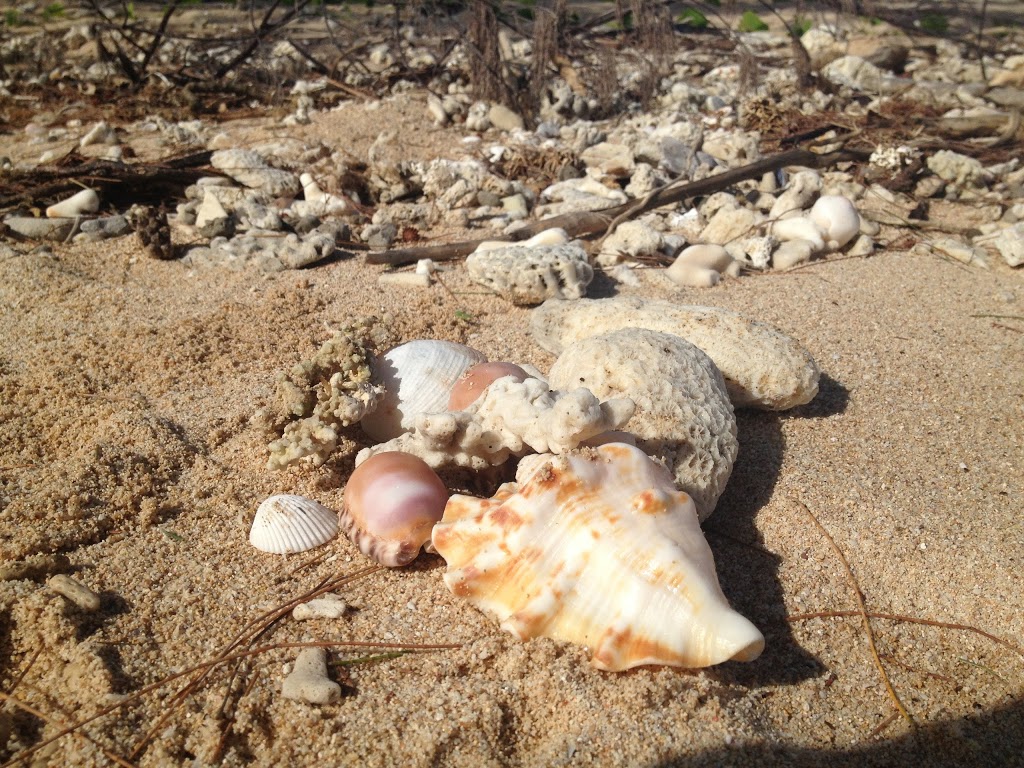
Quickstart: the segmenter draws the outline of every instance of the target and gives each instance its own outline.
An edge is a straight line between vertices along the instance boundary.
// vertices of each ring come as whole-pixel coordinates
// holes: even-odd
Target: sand
[[[814,402],[785,414],[739,411],[740,458],[719,506],[705,526],[725,594],[767,637],[759,660],[694,671],[650,667],[617,674],[593,670],[585,648],[544,639],[523,643],[502,632],[493,620],[446,591],[441,558],[425,554],[405,569],[375,571],[336,590],[354,608],[342,620],[278,621],[254,646],[310,641],[455,645],[448,649],[393,655],[378,647],[331,649],[332,676],[344,686],[341,702],[317,707],[281,698],[281,683],[296,648],[275,648],[215,668],[185,697],[174,696],[194,674],[146,688],[215,656],[249,623],[331,578],[361,571],[369,562],[343,537],[314,552],[286,558],[258,553],[247,542],[248,524],[259,501],[275,492],[305,494],[337,509],[355,454],[348,448],[322,467],[266,470],[268,436],[259,413],[273,401],[275,375],[307,357],[348,318],[385,314],[399,339],[440,338],[472,344],[491,358],[530,363],[545,371],[553,361],[527,334],[529,311],[485,293],[455,263],[444,275],[446,290],[377,286],[380,270],[355,257],[270,275],[150,260],[130,237],[100,243],[41,247],[15,243],[0,259],[0,557],[6,562],[48,553],[66,554],[72,576],[101,595],[100,611],[84,612],[43,586],[44,576],[0,581],[0,691],[25,705],[0,704],[0,758],[9,758],[112,704],[116,709],[34,753],[35,765],[109,765],[111,753],[141,765],[332,765],[391,766],[1024,764],[1024,687],[1021,500],[1024,493],[1024,283],[1018,270],[972,268],[929,254],[884,247],[868,258],[834,258],[791,273],[742,276],[706,290],[674,288],[659,270],[644,270],[637,288],[598,278],[590,295],[624,294],[729,308],[782,328],[811,350],[824,374]],[[872,619],[877,652],[916,729],[898,714],[877,669],[859,616],[802,617],[858,609],[844,566],[803,505],[824,525],[851,564],[869,611],[908,617]],[[333,113],[306,130],[337,137],[345,116]],[[1010,647],[974,631],[916,623],[916,619],[972,626],[1016,645]],[[351,130],[356,155],[370,138]]]

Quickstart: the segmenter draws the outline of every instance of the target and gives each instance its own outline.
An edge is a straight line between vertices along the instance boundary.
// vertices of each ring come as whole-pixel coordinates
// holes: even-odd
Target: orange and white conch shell
[[[765,639],[755,626],[729,606],[717,580],[712,553],[699,527],[695,506],[687,494],[676,490],[667,471],[636,448],[619,442],[560,456],[536,457],[521,485],[505,483],[490,500],[456,495],[449,500],[442,519],[433,529],[432,544],[449,565],[444,580],[451,592],[498,616],[502,627],[523,640],[541,636],[588,645],[595,668],[614,672],[649,664],[700,668],[729,660],[750,661],[761,653]]]

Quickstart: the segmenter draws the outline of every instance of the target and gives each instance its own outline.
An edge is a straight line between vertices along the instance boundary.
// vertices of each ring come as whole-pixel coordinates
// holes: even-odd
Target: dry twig
[[[847,579],[854,593],[862,619],[872,657],[892,701],[897,710],[912,727],[916,726],[914,719],[906,709],[895,690],[879,657],[865,602],[852,568],[833,538],[807,506],[798,500],[793,500],[809,516],[815,526],[825,538],[843,565],[846,572]]]

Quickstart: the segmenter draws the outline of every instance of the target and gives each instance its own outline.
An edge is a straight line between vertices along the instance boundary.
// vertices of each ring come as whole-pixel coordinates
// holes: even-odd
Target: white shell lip
[[[339,529],[339,518],[335,512],[313,500],[297,495],[280,494],[271,496],[262,502],[257,509],[249,535],[250,544],[262,551],[274,554],[293,554],[307,551],[323,544],[335,537]]]

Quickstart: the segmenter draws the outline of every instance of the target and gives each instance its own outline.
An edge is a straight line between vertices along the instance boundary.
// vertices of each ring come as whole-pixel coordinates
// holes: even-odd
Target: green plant
[[[739,31],[745,33],[763,31],[768,29],[767,25],[754,11],[748,10],[742,14],[738,27]]]
[[[796,37],[801,37],[813,26],[813,22],[808,17],[797,16],[791,25],[791,30]]]
[[[62,18],[65,14],[65,8],[63,4],[59,2],[53,2],[45,7],[42,12],[42,16],[45,21],[51,21],[58,18]]]
[[[8,9],[4,11],[4,26],[11,27],[18,26],[24,23],[18,11],[14,9]]]
[[[938,12],[926,12],[921,15],[918,23],[921,29],[927,32],[935,34],[945,34],[949,28],[949,20],[946,15]]]
[[[688,7],[683,10],[677,18],[677,23],[682,24],[697,29],[706,29],[709,25],[709,21],[706,16],[697,9],[692,7]]]

